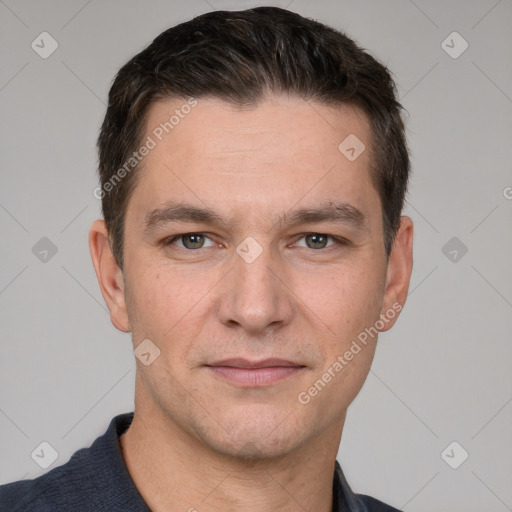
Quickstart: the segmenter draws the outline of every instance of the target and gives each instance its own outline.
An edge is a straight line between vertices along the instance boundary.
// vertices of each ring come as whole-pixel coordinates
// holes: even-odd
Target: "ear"
[[[385,290],[381,313],[381,318],[385,317],[384,326],[380,331],[384,332],[390,329],[395,323],[406,300],[408,292],[413,263],[413,222],[408,216],[401,216],[400,226],[395,237],[388,262]]]
[[[94,222],[91,227],[89,233],[89,247],[94,267],[101,291],[110,313],[111,322],[118,329],[123,332],[130,332],[130,325],[126,307],[124,277],[120,268],[117,264],[111,249],[109,241],[108,232],[104,220],[100,219]]]

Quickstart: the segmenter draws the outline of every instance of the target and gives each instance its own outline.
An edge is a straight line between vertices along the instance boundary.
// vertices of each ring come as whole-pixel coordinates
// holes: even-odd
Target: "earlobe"
[[[399,313],[405,304],[408,292],[413,263],[413,222],[408,216],[402,216],[399,228],[395,238],[389,259],[387,268],[386,283],[382,308],[381,312],[381,316],[389,320],[385,322],[385,326],[381,331],[383,332],[389,330],[395,323]]]
[[[100,219],[94,222],[91,227],[89,233],[89,245],[91,256],[101,292],[109,310],[112,324],[118,329],[123,332],[130,332],[130,326],[126,307],[124,277],[122,272],[118,265],[112,252],[109,241],[108,232],[104,220]]]

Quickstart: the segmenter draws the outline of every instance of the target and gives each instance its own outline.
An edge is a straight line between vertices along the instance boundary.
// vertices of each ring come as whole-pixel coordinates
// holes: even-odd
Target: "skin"
[[[134,348],[148,338],[160,349],[160,355],[147,367],[137,359],[135,414],[131,427],[120,439],[123,456],[138,490],[153,511],[291,511],[302,510],[322,512],[331,511],[333,470],[348,406],[359,392],[368,374],[378,338],[370,338],[366,346],[306,405],[298,401],[299,392],[307,391],[350,346],[353,340],[397,304],[405,304],[412,267],[412,219],[403,216],[388,262],[385,253],[380,199],[370,180],[370,127],[365,115],[352,106],[327,106],[284,95],[273,95],[253,108],[239,109],[218,99],[198,99],[198,104],[146,157],[126,214],[123,271],[117,266],[108,242],[108,232],[102,219],[91,226],[89,242],[96,274],[114,326],[132,334]],[[255,360],[276,357],[291,360],[304,368],[285,379],[267,386],[240,387],[217,376],[205,365],[231,356]],[[173,222],[145,232],[145,215],[173,200],[215,210],[225,220],[223,226],[200,222]],[[299,208],[318,208],[342,201],[357,207],[366,217],[366,229],[329,221],[288,226],[280,221]],[[147,135],[184,103],[178,99],[154,103],[148,112]],[[354,161],[349,161],[337,148],[349,134],[355,134],[368,148]],[[254,238],[263,252],[250,264],[235,251],[246,237]],[[191,238],[164,241],[185,233],[206,234],[201,249],[191,249]],[[312,243],[310,233],[326,234],[349,241],[343,246],[330,237],[326,245]],[[398,317],[398,313],[380,331],[389,330]]]

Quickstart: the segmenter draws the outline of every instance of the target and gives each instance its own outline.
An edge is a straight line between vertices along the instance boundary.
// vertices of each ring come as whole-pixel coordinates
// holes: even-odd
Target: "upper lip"
[[[223,367],[244,368],[248,369],[255,368],[278,367],[301,367],[305,366],[289,360],[274,358],[270,358],[262,360],[253,361],[242,358],[231,358],[218,361],[207,365],[213,367]]]

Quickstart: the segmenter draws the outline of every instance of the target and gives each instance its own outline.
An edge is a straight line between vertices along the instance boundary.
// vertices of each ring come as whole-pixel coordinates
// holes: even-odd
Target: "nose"
[[[251,245],[244,255],[243,248],[234,256],[234,267],[227,275],[223,285],[218,312],[219,320],[226,326],[240,328],[251,334],[266,334],[288,324],[293,316],[293,293],[287,285],[284,265],[280,261],[278,255],[272,253],[270,247],[258,244],[257,248]],[[254,259],[254,250],[258,256]]]

